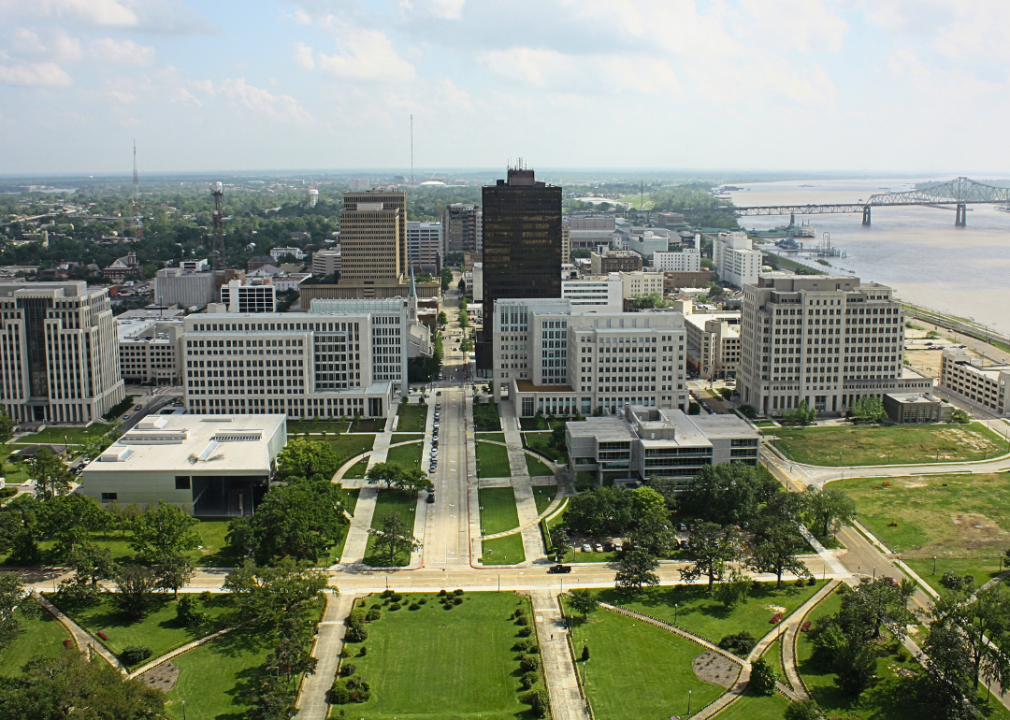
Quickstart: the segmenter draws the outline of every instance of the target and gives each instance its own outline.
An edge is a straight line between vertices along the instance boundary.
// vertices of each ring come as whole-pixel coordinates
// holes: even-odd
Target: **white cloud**
[[[340,52],[333,55],[318,53],[316,59],[320,68],[334,76],[345,80],[354,81],[387,82],[391,83],[411,81],[415,76],[415,66],[399,56],[386,35],[382,31],[354,29],[346,28],[343,38],[338,38],[337,42]]]
[[[460,19],[466,0],[423,0],[417,3],[420,8],[437,18],[444,19]]]
[[[0,0],[0,18],[28,18],[38,20],[44,19],[69,21],[101,26],[133,26],[139,22],[138,16],[128,4],[115,0]]]
[[[45,42],[34,29],[22,28],[15,29],[10,37],[8,54],[15,57],[32,60],[54,62],[75,62],[81,60],[82,54],[80,41],[59,29],[45,33]]]
[[[303,68],[310,71],[314,69],[315,65],[313,57],[313,48],[301,42],[296,42],[295,45],[294,57],[296,64]]]
[[[152,64],[155,58],[155,51],[153,47],[141,45],[129,39],[117,40],[110,38],[103,38],[89,42],[88,54],[91,59],[101,63],[137,66],[146,66]]]
[[[55,63],[36,63],[32,64],[8,66],[0,64],[0,83],[21,86],[47,86],[54,87],[71,85],[73,81],[71,77]]]
[[[225,80],[219,88],[219,94],[230,101],[233,105],[246,108],[263,117],[278,121],[300,123],[308,122],[312,119],[308,112],[290,95],[285,94],[275,95],[264,89],[249,84],[242,78]]]
[[[741,0],[740,5],[741,14],[733,14],[732,26],[737,36],[767,45],[778,45],[803,52],[827,50],[833,52],[839,52],[849,28],[848,23],[825,6],[824,0]]]

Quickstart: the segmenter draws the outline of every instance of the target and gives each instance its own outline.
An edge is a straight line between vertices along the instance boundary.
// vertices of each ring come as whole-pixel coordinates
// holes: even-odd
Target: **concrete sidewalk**
[[[295,717],[299,720],[326,720],[329,710],[327,695],[335,679],[339,663],[339,655],[342,649],[345,630],[345,621],[353,606],[355,595],[338,594],[328,591],[326,595],[326,608],[323,618],[318,627],[316,640],[311,655],[318,660],[315,672],[307,676],[297,699],[298,712]]]
[[[591,715],[578,683],[577,672],[568,644],[568,633],[559,605],[559,599],[552,591],[540,590],[531,593],[534,614],[536,620],[544,672],[551,699],[552,714],[555,720],[589,720]]]

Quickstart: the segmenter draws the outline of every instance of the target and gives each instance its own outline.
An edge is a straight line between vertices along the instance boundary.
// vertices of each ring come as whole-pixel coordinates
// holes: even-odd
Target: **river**
[[[796,216],[797,223],[809,221],[817,237],[801,239],[807,247],[821,241],[824,232],[830,233],[831,243],[846,254],[845,258],[827,258],[837,272],[849,271],[865,281],[875,281],[891,286],[903,300],[984,323],[1004,333],[1010,333],[1010,213],[998,211],[991,205],[968,205],[967,228],[954,228],[954,210],[915,206],[872,208],[872,226],[863,228],[860,214]],[[898,180],[807,180],[738,185],[746,190],[730,194],[738,206],[850,203],[866,200],[872,194],[885,191],[902,192],[913,189],[916,181],[905,178]],[[741,227],[764,229],[788,225],[789,216],[741,217]]]

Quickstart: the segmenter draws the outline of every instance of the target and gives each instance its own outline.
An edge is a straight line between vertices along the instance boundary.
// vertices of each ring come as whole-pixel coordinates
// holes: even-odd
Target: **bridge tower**
[[[862,225],[867,227],[871,226],[871,208],[868,204],[863,207],[863,212]]]
[[[957,203],[956,208],[955,227],[966,227],[966,218],[967,208],[965,203]]]

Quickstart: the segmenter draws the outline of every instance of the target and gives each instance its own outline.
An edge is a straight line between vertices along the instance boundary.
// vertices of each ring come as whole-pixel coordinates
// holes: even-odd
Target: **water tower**
[[[309,207],[315,207],[318,201],[319,195],[319,191],[315,188],[310,188],[308,192],[309,199],[308,204]]]

